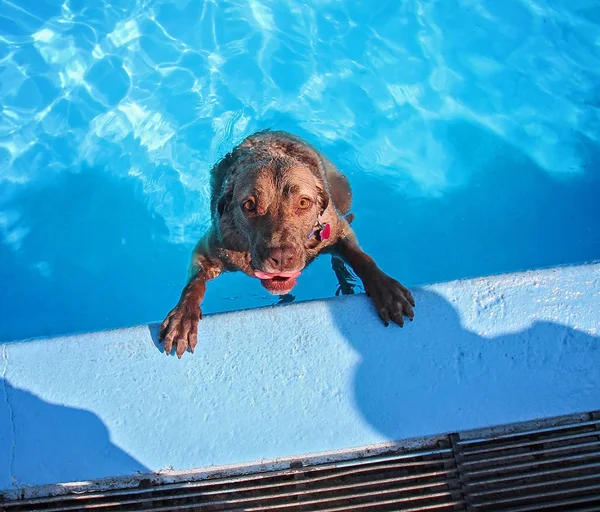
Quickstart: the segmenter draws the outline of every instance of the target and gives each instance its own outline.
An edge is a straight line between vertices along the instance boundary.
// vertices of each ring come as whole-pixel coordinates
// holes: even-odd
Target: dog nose
[[[292,268],[296,257],[296,252],[294,248],[289,246],[287,247],[276,247],[269,250],[268,255],[266,259],[270,266],[279,271],[289,271],[294,269]]]

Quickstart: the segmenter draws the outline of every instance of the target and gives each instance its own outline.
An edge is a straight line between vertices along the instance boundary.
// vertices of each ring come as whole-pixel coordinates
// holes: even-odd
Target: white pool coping
[[[22,493],[22,487],[134,477],[159,472],[164,475],[211,470],[216,467],[278,460],[340,450],[349,450],[406,439],[600,409],[600,263],[438,284],[413,290],[417,302],[416,319],[404,328],[382,326],[367,298],[362,295],[208,316],[201,323],[199,344],[195,354],[186,353],[182,360],[165,356],[156,340],[157,325],[83,335],[3,344],[0,348],[0,489],[9,497]]]

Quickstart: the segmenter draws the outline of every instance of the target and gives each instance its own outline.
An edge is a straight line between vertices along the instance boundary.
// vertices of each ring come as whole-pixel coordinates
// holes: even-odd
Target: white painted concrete
[[[185,354],[183,360],[165,356],[156,340],[157,325],[70,337],[4,344],[0,349],[0,488],[10,492],[24,486],[132,475],[168,469],[179,471],[353,448],[421,436],[600,409],[600,264],[593,264],[441,284],[414,290],[417,305],[415,321],[404,328],[382,326],[366,296],[357,296],[211,316],[202,320],[197,354]]]

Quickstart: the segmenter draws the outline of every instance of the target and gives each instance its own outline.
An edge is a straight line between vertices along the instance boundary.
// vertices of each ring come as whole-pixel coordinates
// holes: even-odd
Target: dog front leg
[[[188,348],[193,353],[197,343],[197,334],[199,322],[202,318],[201,303],[204,297],[206,288],[206,282],[210,279],[217,277],[222,272],[222,267],[219,262],[212,261],[195,254],[197,263],[193,265],[191,277],[182,292],[178,303],[169,313],[163,322],[160,329],[160,339],[163,340],[165,353],[169,355],[173,347],[175,347],[177,356],[181,358],[183,354]]]
[[[356,274],[362,281],[367,295],[371,297],[380,318],[388,326],[390,320],[403,327],[405,316],[412,320],[414,316],[413,308],[416,304],[409,290],[400,283],[382,271],[371,257],[360,248],[354,236],[339,238],[333,250],[342,257],[352,268]]]

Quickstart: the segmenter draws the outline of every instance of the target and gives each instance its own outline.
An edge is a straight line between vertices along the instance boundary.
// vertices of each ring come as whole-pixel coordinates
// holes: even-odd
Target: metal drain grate
[[[600,510],[600,415],[596,414],[590,414],[589,421],[498,436],[493,438],[461,439],[461,435],[452,436],[464,494],[469,510],[478,511],[506,511],[519,512],[545,510],[562,511],[567,510]]]
[[[450,485],[459,486],[451,448],[405,454],[393,454],[350,461],[233,477],[132,490],[50,498],[43,501],[31,500],[4,504],[8,511],[43,510],[52,512],[91,509],[108,510],[205,511],[211,510],[276,511],[325,510],[329,511],[374,510],[387,510],[398,507],[407,510],[451,510],[453,504],[460,502],[458,497],[453,499]]]
[[[249,511],[293,512],[298,511],[443,511],[456,510],[479,511],[600,511],[600,412],[496,428],[441,436],[384,447],[361,457],[351,453],[331,455],[332,462],[322,463],[323,457],[289,463],[282,469],[268,471],[262,466],[228,471],[228,475],[215,474],[192,481],[165,483],[158,474],[151,479],[140,479],[138,487],[104,491],[91,491],[43,498],[0,501],[0,510],[8,512],[43,511],[50,512],[85,510],[106,511]]]

